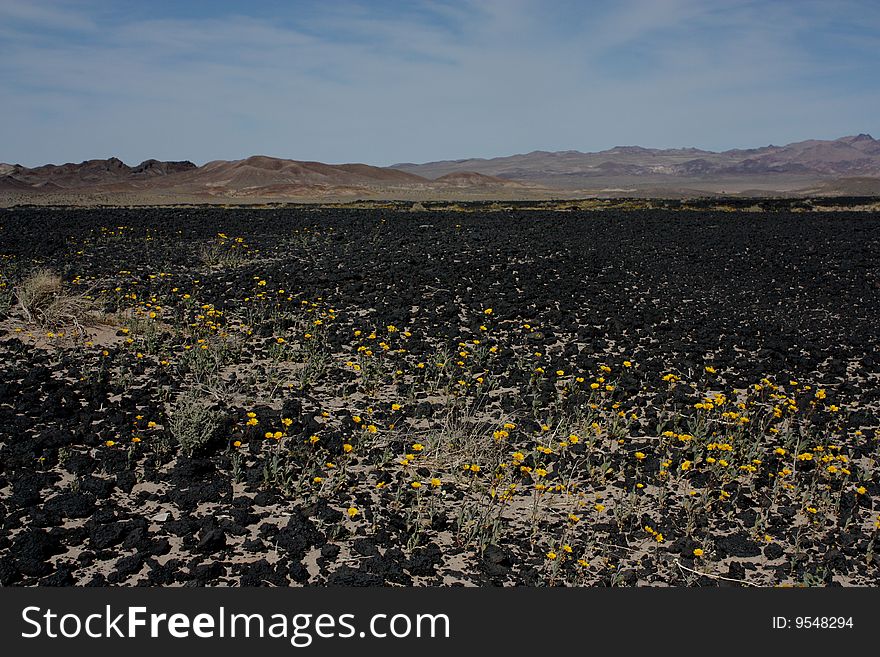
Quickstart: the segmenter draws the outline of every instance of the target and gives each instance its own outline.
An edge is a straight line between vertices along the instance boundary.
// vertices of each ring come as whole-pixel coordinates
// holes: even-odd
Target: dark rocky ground
[[[393,209],[178,209],[0,211],[0,582],[4,585],[779,585],[875,585],[880,582],[875,544],[880,524],[878,405],[880,398],[880,220],[872,213],[712,212],[657,210],[574,212],[503,210],[404,212]],[[99,319],[48,326],[28,323],[10,291],[40,265],[62,274],[68,294],[83,293],[99,305]]]

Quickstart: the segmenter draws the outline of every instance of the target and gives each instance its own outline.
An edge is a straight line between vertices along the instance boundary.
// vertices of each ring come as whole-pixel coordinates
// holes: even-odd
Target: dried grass
[[[97,301],[89,295],[89,291],[78,293],[71,293],[65,290],[61,277],[56,273],[45,267],[34,271],[22,280],[20,284],[13,289],[18,306],[28,322],[47,328],[73,327],[83,333],[82,327],[96,322]]]

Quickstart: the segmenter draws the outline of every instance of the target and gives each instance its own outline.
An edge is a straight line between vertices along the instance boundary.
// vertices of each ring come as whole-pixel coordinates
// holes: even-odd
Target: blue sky
[[[203,162],[262,154],[296,159],[377,164],[505,155],[536,150],[595,150],[630,144],[654,147],[694,146],[718,150],[880,131],[880,3],[875,1],[615,0],[590,2],[539,0],[357,1],[261,1],[0,0],[0,161],[31,165],[115,156],[133,164],[150,157]]]

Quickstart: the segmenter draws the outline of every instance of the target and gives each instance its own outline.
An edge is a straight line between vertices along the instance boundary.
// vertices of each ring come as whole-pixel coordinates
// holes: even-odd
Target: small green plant
[[[7,273],[0,268],[0,318],[8,316],[15,300],[14,290],[8,279]]]
[[[183,453],[190,456],[205,446],[215,437],[222,425],[223,419],[223,414],[215,409],[195,392],[190,391],[179,396],[172,407],[170,412],[169,429],[173,437],[177,440]]]

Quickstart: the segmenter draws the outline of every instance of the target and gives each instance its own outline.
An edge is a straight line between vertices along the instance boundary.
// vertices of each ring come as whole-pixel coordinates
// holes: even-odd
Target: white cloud
[[[379,164],[457,157],[501,155],[538,149],[599,149],[622,143],[662,146],[696,145],[715,149],[871,130],[878,108],[878,92],[853,80],[853,62],[811,51],[808,38],[826,25],[836,25],[832,37],[855,47],[871,37],[821,6],[728,2],[710,3],[691,0],[604,2],[581,11],[582,3],[551,5],[528,0],[413,4],[415,11],[378,15],[368,5],[338,5],[286,21],[230,15],[204,18],[119,19],[62,4],[2,0],[0,16],[12,17],[0,29],[0,102],[10,119],[0,125],[0,160],[31,164],[117,155],[129,162],[147,158],[231,159],[257,153],[334,162],[363,161]],[[46,38],[46,29],[60,30],[65,24],[77,32],[71,38]]]
[[[60,2],[21,0],[1,0],[0,5],[0,23],[7,24],[12,23],[27,26],[37,26],[43,29],[56,29],[90,31],[94,31],[97,27],[94,21],[87,15],[79,11],[69,9],[65,3]]]

